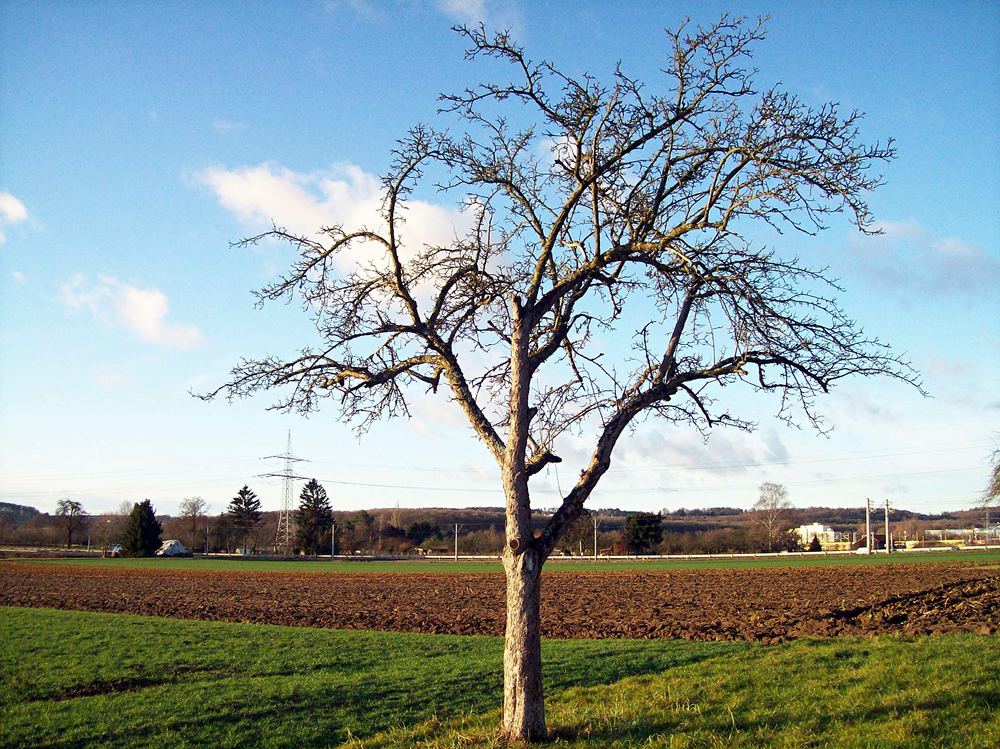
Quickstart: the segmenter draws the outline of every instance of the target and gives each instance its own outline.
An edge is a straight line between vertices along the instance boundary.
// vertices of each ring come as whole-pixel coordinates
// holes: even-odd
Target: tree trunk
[[[505,532],[506,542],[503,557],[507,583],[506,622],[504,656],[504,700],[501,733],[508,742],[530,742],[545,739],[546,733],[541,670],[540,575],[543,560],[533,538],[528,477],[525,462],[530,417],[528,399],[530,387],[530,368],[528,364],[528,325],[524,318],[520,301],[515,297],[512,301],[511,372],[510,413],[508,425],[508,437],[501,470],[506,503]]]
[[[504,738],[511,742],[529,742],[543,740],[546,736],[546,730],[541,671],[541,635],[540,602],[541,566],[536,550],[532,549],[517,553],[508,547],[505,551],[504,560],[507,582],[506,623],[504,653],[504,699],[501,731]]]

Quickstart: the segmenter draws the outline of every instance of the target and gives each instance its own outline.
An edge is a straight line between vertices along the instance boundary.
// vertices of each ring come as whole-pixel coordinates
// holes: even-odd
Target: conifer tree
[[[143,556],[152,556],[162,543],[162,528],[155,515],[155,511],[149,498],[135,504],[129,516],[122,541],[122,552],[124,556],[136,557]]]
[[[332,523],[332,508],[326,490],[316,479],[312,479],[305,486],[300,495],[300,503],[297,513],[297,521],[296,546],[306,554],[313,555],[324,552],[329,545],[329,533]]]
[[[662,517],[660,513],[638,513],[627,517],[625,531],[626,544],[631,552],[638,554],[648,553],[662,542]]]
[[[242,539],[243,547],[247,546],[250,535],[255,531],[261,520],[261,503],[255,492],[246,485],[244,485],[230,503],[228,510],[235,530]]]

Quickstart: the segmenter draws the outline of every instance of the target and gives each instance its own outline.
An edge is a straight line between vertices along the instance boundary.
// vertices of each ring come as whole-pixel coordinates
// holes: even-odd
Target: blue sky
[[[463,21],[510,27],[532,55],[550,59],[572,72],[605,76],[617,62],[653,87],[667,49],[662,31],[690,12],[695,22],[709,23],[728,7],[751,16],[769,13],[768,37],[754,55],[761,82],[779,81],[813,105],[832,100],[866,111],[865,139],[895,138],[900,156],[885,169],[887,185],[870,198],[885,235],[865,240],[839,222],[817,238],[766,237],[832,269],[848,289],[842,303],[862,324],[913,358],[932,399],[894,382],[854,382],[836,390],[822,406],[834,431],[829,437],[788,429],[769,418],[766,402],[735,403],[760,423],[753,435],[721,430],[704,445],[698,435],[648,421],[625,441],[592,504],[643,509],[752,504],[761,480],[784,482],[795,505],[859,506],[868,496],[921,512],[968,507],[986,483],[989,456],[1000,440],[1000,210],[1000,7],[993,3],[780,3],[434,2],[164,3],[12,2],[0,2],[0,498],[52,511],[58,498],[71,495],[95,513],[149,496],[160,512],[174,512],[183,497],[201,495],[219,512],[243,483],[254,485],[269,510],[278,508],[280,484],[257,476],[279,466],[259,458],[282,451],[289,428],[304,472],[324,480],[337,508],[500,505],[496,472],[484,450],[444,400],[418,402],[411,420],[378,425],[361,441],[328,410],[307,419],[265,411],[267,397],[230,405],[197,401],[188,394],[220,383],[239,356],[290,352],[312,341],[309,323],[296,307],[255,310],[250,292],[272,278],[291,258],[281,246],[231,251],[229,243],[268,225],[270,217],[305,232],[338,220],[362,220],[378,198],[375,177],[386,166],[393,141],[419,120],[439,123],[436,94],[474,84],[481,72],[462,58],[463,44],[448,27]],[[566,445],[567,464],[538,479],[534,505],[551,506],[586,449],[583,443]],[[417,219],[432,237],[451,207],[427,203]]]

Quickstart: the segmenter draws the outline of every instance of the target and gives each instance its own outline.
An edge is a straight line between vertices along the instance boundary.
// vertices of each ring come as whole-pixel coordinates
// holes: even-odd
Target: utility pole
[[[886,553],[888,554],[892,552],[892,545],[890,533],[890,524],[889,511],[890,509],[889,500],[886,498],[884,502],[885,510],[884,520],[885,524],[885,535]]]
[[[866,501],[866,544],[867,554],[872,554],[871,513],[871,501],[869,497]]]
[[[335,539],[336,525],[335,521],[331,521],[331,561],[334,561],[336,550]]]
[[[292,469],[292,462],[304,462],[305,460],[292,455],[291,448],[291,437],[289,428],[287,439],[287,446],[285,454],[266,456],[261,459],[281,459],[286,462],[283,471],[260,474],[259,477],[276,478],[283,478],[283,485],[282,504],[279,513],[275,539],[275,551],[281,550],[286,554],[290,553],[292,538],[292,509],[293,479],[305,479],[305,477],[294,475]]]
[[[596,514],[592,515],[593,529],[593,559],[596,563],[598,554],[598,527],[599,523]]]

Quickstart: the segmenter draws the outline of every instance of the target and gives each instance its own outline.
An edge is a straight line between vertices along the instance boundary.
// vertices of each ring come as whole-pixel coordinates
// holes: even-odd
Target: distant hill
[[[12,519],[15,523],[22,523],[27,521],[42,514],[39,510],[34,507],[4,502],[0,502],[0,514]]]
[[[406,528],[417,522],[426,522],[443,530],[459,524],[461,533],[492,527],[501,532],[504,526],[504,509],[499,507],[476,508],[377,508],[366,511],[377,521]],[[684,509],[662,513],[664,531],[677,533],[702,532],[719,529],[746,527],[753,523],[753,513],[739,508],[723,507]],[[811,523],[821,523],[837,530],[850,530],[865,522],[864,507],[850,508],[807,507],[789,509],[782,522],[791,527]],[[641,511],[616,508],[599,508],[594,511],[599,520],[601,529],[607,531],[622,530],[628,517]],[[890,522],[897,523],[909,520],[932,521],[957,520],[966,513],[923,514],[905,510],[891,509]],[[553,511],[552,507],[533,511],[533,524],[537,530],[543,528]],[[873,506],[873,519],[877,522],[882,520],[881,507]],[[357,512],[334,512],[338,518],[354,516]]]

